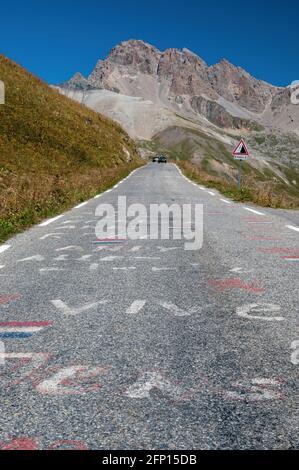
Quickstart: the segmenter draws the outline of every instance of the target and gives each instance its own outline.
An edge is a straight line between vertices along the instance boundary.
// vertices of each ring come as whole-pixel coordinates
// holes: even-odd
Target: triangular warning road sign
[[[249,156],[249,152],[246,144],[244,140],[242,138],[241,140],[236,147],[233,152],[233,156],[236,158],[245,158]]]

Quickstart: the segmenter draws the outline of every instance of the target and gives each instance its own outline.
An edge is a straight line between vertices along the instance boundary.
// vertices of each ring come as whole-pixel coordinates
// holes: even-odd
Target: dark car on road
[[[158,163],[167,163],[167,160],[165,156],[163,155],[161,155],[158,160]]]

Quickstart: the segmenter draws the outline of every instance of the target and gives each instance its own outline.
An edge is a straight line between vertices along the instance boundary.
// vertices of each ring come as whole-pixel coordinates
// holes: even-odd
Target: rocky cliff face
[[[168,49],[163,52],[151,45],[139,40],[129,40],[122,43],[113,48],[105,60],[99,60],[88,79],[78,73],[69,81],[61,86],[66,90],[107,90],[127,96],[136,97],[151,101],[154,105],[171,111],[185,118],[197,120],[200,114],[221,127],[239,127],[240,123],[237,118],[242,121],[242,126],[246,125],[245,120],[255,121],[260,125],[286,132],[290,131],[299,134],[299,107],[291,103],[291,92],[289,87],[283,88],[276,87],[255,78],[243,69],[232,64],[224,59],[215,65],[209,66],[198,56],[186,48],[180,50],[172,48]],[[204,101],[213,103],[203,106]],[[196,105],[200,100],[201,106]]]
[[[209,80],[213,88],[218,94],[220,96],[228,100],[228,101],[236,103],[250,111],[257,113],[262,113],[279,89],[268,84],[253,77],[240,67],[236,67],[223,59],[221,62],[209,68],[208,74]]]
[[[73,87],[88,86],[95,88],[114,90],[123,92],[126,87],[123,82],[129,78],[136,81],[138,76],[147,76],[153,79],[158,85],[166,87],[171,99],[183,95],[191,100],[195,96],[202,96],[215,101],[221,97],[254,113],[262,113],[275,95],[279,89],[261,81],[257,80],[244,70],[231,64],[227,60],[222,60],[217,64],[210,67],[199,57],[187,49],[180,50],[172,48],[162,52],[153,46],[137,40],[131,40],[122,43],[114,48],[105,60],[99,60],[95,68],[87,79],[77,73],[65,86]],[[130,96],[140,96],[138,87],[130,89]]]
[[[217,126],[221,128],[240,129],[248,127],[250,124],[244,119],[237,117],[232,116],[231,114],[226,111],[224,107],[214,101],[208,100],[200,96],[194,96],[191,101],[191,105],[193,110],[197,113],[206,117],[210,121]]]
[[[101,88],[106,87],[118,89],[118,79],[116,78],[124,74],[129,74],[133,75],[140,74],[152,75],[156,76],[159,61],[161,54],[158,49],[141,41],[130,41],[124,42],[112,49],[106,60],[99,60],[94,69],[88,78],[88,80],[93,86],[97,86]],[[116,75],[114,78],[112,74]]]
[[[166,80],[169,82],[170,92],[174,95],[183,95],[192,96],[201,94],[205,94],[211,98],[217,98],[217,95],[212,88],[208,78],[208,66],[204,61],[187,49],[180,51],[176,49],[168,49],[162,54],[158,69],[158,76],[160,81]]]
[[[159,61],[161,57],[161,52],[155,47],[141,41],[134,40],[130,41],[124,42],[112,49],[106,61],[116,66],[123,66],[132,69],[135,73],[138,72],[152,75],[156,75]]]

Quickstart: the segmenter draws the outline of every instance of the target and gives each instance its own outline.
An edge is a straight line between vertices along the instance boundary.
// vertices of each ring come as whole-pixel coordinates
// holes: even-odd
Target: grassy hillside
[[[245,139],[249,142],[251,153],[257,154],[256,162],[263,161],[264,156],[269,163],[254,167],[250,159],[243,165],[242,176],[242,192],[237,189],[237,182],[239,163],[232,158],[231,148],[205,132],[195,129],[177,127],[173,126],[159,133],[150,142],[142,141],[138,143],[142,150],[150,152],[167,154],[169,158],[175,161],[188,176],[205,185],[216,188],[225,194],[241,201],[251,201],[263,206],[286,208],[299,208],[299,185],[298,148],[299,140],[293,136],[282,136],[276,137],[281,147],[274,146],[273,141],[275,136],[261,132],[250,132]],[[290,145],[294,149],[292,153],[289,149]],[[233,135],[235,139],[242,137]]]
[[[52,215],[103,190],[137,166],[142,164],[134,143],[116,123],[66,98],[10,60],[0,54],[0,79],[5,83],[6,95],[5,104],[0,106],[0,242],[17,231],[38,221],[42,218]]]

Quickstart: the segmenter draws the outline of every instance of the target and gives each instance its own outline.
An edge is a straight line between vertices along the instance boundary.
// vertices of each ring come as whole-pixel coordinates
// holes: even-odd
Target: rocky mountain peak
[[[182,100],[182,96],[188,97],[190,104],[194,96],[199,96],[216,101],[220,98],[246,109],[247,111],[259,114],[263,112],[279,89],[253,77],[243,69],[234,65],[225,59],[221,59],[218,63],[209,67],[199,56],[188,49],[167,48],[163,53],[157,48],[141,40],[132,39],[122,42],[112,49],[105,60],[99,60],[87,80],[81,74],[77,74],[67,83],[74,88],[84,88],[89,86],[93,88],[102,88],[133,96],[140,96],[155,101],[157,100],[157,90],[163,86],[163,93],[165,97],[165,86],[168,87],[169,99],[178,102],[178,96]]]
[[[278,89],[267,83],[256,79],[243,69],[232,64],[224,58],[220,62],[210,67],[208,73],[208,78],[214,90],[223,98],[239,105],[254,113],[262,113]]]
[[[155,74],[156,72],[161,53],[158,49],[151,45],[139,40],[128,40],[113,48],[109,54],[106,60],[116,65],[129,67],[135,70],[133,71],[147,74]]]
[[[80,90],[89,89],[91,88],[91,83],[90,85],[89,80],[84,77],[80,72],[76,72],[72,78],[66,82],[62,84],[62,88],[71,88],[76,90]]]

